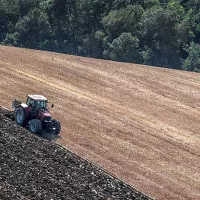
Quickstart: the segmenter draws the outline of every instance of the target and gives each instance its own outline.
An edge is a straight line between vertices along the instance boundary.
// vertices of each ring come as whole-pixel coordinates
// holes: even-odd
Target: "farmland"
[[[1,165],[0,172],[0,199],[4,200],[13,199],[17,200],[20,199],[26,200],[31,199],[41,200],[50,199],[66,199],[70,200],[79,199],[111,199],[150,200],[148,197],[135,190],[129,186],[123,183],[119,180],[106,173],[96,166],[89,162],[79,157],[62,147],[50,142],[48,142],[36,136],[31,134],[26,130],[16,125],[13,121],[5,117],[9,115],[5,110],[0,108],[0,150],[1,154],[0,161]]]
[[[55,141],[78,155],[95,163],[134,187],[153,197],[160,199],[200,199],[200,127],[199,123],[200,113],[200,74],[138,65],[113,62],[66,55],[11,47],[0,46],[0,105],[10,108],[12,100],[16,98],[25,101],[27,94],[41,94],[48,97],[50,101],[55,103],[55,108],[51,109],[52,114],[62,122],[62,138]]]

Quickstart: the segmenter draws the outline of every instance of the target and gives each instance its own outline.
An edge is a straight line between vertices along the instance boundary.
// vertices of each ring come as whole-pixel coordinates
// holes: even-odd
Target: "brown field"
[[[138,65],[121,63],[78,57],[46,52],[0,46],[0,105],[10,108],[13,98],[25,100],[27,94],[43,94],[56,104],[51,111],[62,123],[62,138],[56,141],[79,155],[96,163],[134,187],[150,196],[160,199],[178,199],[182,200],[187,199],[195,200],[200,199],[200,102],[200,74]]]

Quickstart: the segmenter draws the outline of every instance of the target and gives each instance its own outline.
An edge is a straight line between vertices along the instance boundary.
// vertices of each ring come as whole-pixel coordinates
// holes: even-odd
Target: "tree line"
[[[130,62],[168,68],[180,69],[199,72],[200,70],[200,0],[94,0],[0,0],[0,43],[6,45],[52,51],[62,53],[126,62]]]

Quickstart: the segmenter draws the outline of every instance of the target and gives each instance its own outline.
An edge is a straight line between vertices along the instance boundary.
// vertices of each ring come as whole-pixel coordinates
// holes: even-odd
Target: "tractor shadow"
[[[39,134],[34,134],[37,135],[39,137],[43,138],[49,141],[55,141],[59,138],[60,138],[62,137],[53,133],[45,132],[47,131],[43,131]]]

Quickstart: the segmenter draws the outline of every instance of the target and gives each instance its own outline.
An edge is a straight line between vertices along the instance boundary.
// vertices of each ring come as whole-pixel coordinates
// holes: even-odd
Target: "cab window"
[[[28,98],[26,104],[29,105],[30,103],[30,98]]]
[[[44,101],[36,101],[36,106],[39,108],[46,108],[46,102]]]
[[[27,104],[29,106],[35,106],[35,103],[33,99],[29,98],[28,97]]]

